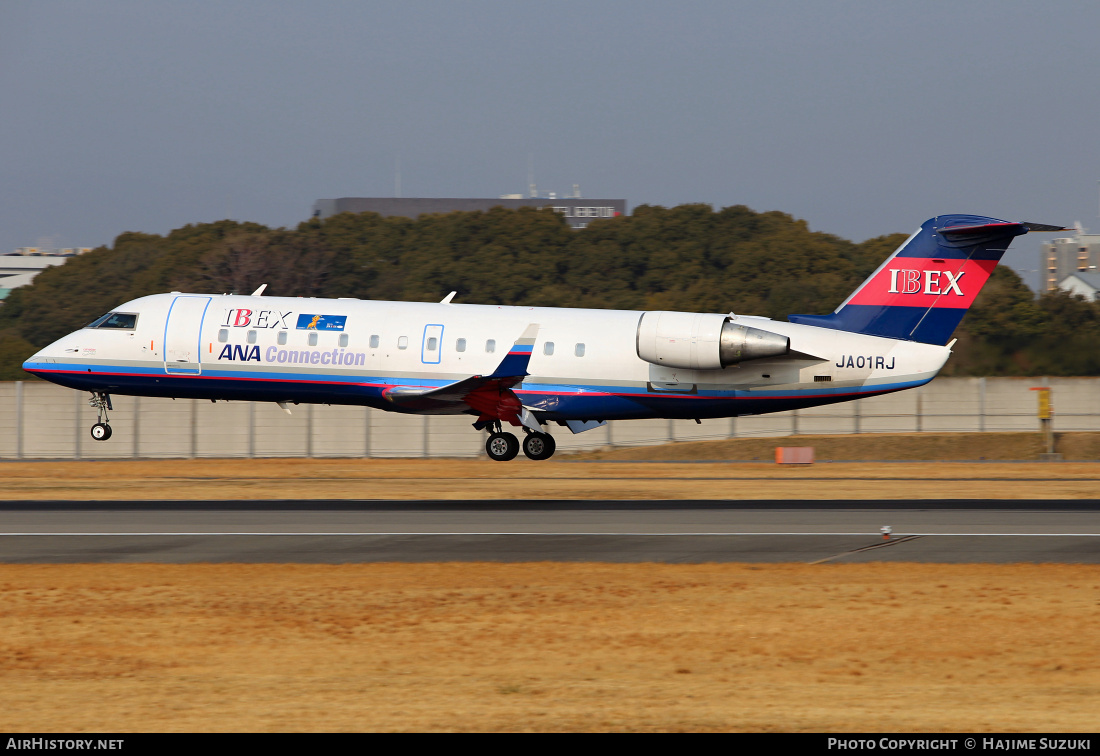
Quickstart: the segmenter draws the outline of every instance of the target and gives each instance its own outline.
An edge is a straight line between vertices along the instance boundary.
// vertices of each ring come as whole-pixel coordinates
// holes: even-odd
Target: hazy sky
[[[698,202],[784,211],[807,220],[811,228],[858,240],[890,232],[907,232],[938,212],[974,212],[1008,219],[1084,225],[1100,232],[1100,2],[759,1],[458,0],[370,2],[0,0],[0,252],[24,245],[100,245],[129,230],[163,233],[181,225],[230,217],[282,227],[306,219],[316,198],[393,195],[399,155],[403,196],[490,196],[525,190],[530,154],[539,190],[566,192],[577,182],[586,197],[626,197],[629,205]],[[1039,235],[1015,241],[1012,265],[1035,269]]]

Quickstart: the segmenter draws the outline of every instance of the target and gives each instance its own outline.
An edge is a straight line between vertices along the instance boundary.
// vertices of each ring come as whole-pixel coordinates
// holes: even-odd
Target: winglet
[[[267,283],[262,284],[253,292],[251,296],[262,296],[263,293],[267,286]]]
[[[446,297],[441,300],[440,304],[451,304],[454,296],[457,294],[457,291],[451,291]]]
[[[533,347],[540,325],[533,323],[528,325],[498,366],[487,378],[522,377],[528,375],[527,370],[532,353]]]

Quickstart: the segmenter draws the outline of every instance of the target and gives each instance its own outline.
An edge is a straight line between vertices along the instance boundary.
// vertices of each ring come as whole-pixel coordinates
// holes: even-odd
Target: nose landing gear
[[[108,410],[113,410],[110,395],[103,392],[94,392],[90,400],[89,398],[89,405],[97,410],[97,422],[91,427],[90,432],[93,439],[97,441],[104,441],[109,439],[112,434],[112,429],[108,423],[109,419],[107,414]]]

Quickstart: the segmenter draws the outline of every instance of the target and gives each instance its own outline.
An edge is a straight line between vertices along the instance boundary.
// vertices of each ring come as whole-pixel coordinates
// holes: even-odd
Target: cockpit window
[[[99,318],[88,325],[87,328],[96,328],[133,330],[136,326],[137,314],[111,312]]]

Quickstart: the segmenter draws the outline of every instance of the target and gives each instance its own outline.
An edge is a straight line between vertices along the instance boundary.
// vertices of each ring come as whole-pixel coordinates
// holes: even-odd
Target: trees
[[[806,223],[781,212],[756,212],[742,205],[713,210],[708,204],[668,207],[642,205],[630,216],[597,220],[582,231],[572,231],[557,213],[531,208],[427,215],[416,220],[349,213],[306,221],[291,229],[228,221],[184,226],[164,236],[130,232],[120,235],[111,247],[103,247],[42,272],[30,286],[14,290],[0,309],[0,377],[23,377],[19,366],[34,350],[78,328],[126,300],[168,290],[247,293],[266,282],[268,295],[435,301],[454,289],[460,302],[630,309],[663,309],[746,313],[781,319],[792,313],[824,314],[832,310],[906,238],[898,233],[857,243],[810,230]],[[1100,335],[1100,306],[1061,294],[1036,299],[1013,271],[999,267],[957,330],[959,345],[944,371],[952,375],[1100,374],[1100,358],[1092,346]]]
[[[998,266],[962,321],[956,334],[959,342],[944,370],[943,375],[1100,375],[1100,354],[1095,345],[1100,342],[1100,304],[1059,291],[1036,298],[1015,272],[1008,268]]]

